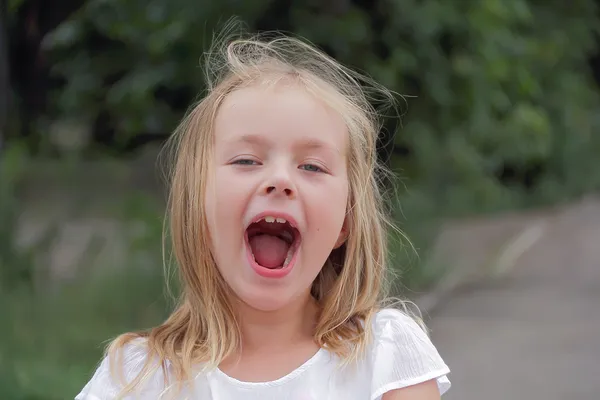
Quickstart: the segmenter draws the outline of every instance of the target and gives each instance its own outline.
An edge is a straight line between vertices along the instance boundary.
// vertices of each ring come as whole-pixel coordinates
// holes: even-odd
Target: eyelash
[[[303,164],[298,168],[304,170],[308,172],[323,173],[326,171],[322,168],[314,164]],[[257,161],[250,159],[239,159],[234,161],[233,162],[232,164],[247,166],[259,165]],[[301,167],[311,167],[316,169],[317,170],[306,169]]]
[[[241,163],[244,162],[248,162],[257,164],[258,163],[254,160],[250,159],[240,159],[233,161],[232,164],[243,165],[255,165],[253,164]]]
[[[316,168],[316,171],[312,170],[305,170],[309,172],[313,172],[320,173],[325,172],[322,168],[316,165],[312,164],[304,164],[300,166],[303,167],[312,167]]]

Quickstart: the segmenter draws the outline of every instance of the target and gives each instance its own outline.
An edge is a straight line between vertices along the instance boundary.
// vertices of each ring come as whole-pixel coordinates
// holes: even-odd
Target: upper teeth
[[[287,221],[287,220],[283,218],[270,216],[263,217],[265,218],[263,219],[268,223],[275,223],[273,222],[282,223],[286,223]]]

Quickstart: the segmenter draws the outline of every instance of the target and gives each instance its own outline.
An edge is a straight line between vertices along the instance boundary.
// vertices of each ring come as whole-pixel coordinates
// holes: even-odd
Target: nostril
[[[286,196],[290,196],[293,194],[293,190],[287,187],[279,188],[276,186],[270,186],[266,187],[265,192],[267,194],[272,194],[276,192],[280,192]]]

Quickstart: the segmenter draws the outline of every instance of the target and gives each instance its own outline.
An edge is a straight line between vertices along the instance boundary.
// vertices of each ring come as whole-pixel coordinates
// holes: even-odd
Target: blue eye
[[[322,169],[315,165],[311,164],[304,164],[300,166],[300,168],[310,172],[324,172]]]
[[[233,162],[233,164],[242,165],[255,165],[259,164],[255,161],[250,159],[238,159]]]

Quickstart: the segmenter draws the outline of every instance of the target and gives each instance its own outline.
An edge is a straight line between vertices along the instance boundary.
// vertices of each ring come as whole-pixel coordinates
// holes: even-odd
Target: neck
[[[309,295],[298,299],[282,309],[267,311],[258,310],[249,306],[241,301],[237,303],[237,308],[242,336],[243,348],[250,351],[260,350],[266,347],[272,349],[276,347],[286,347],[293,343],[303,340],[312,339],[315,327],[318,307],[314,298]]]

